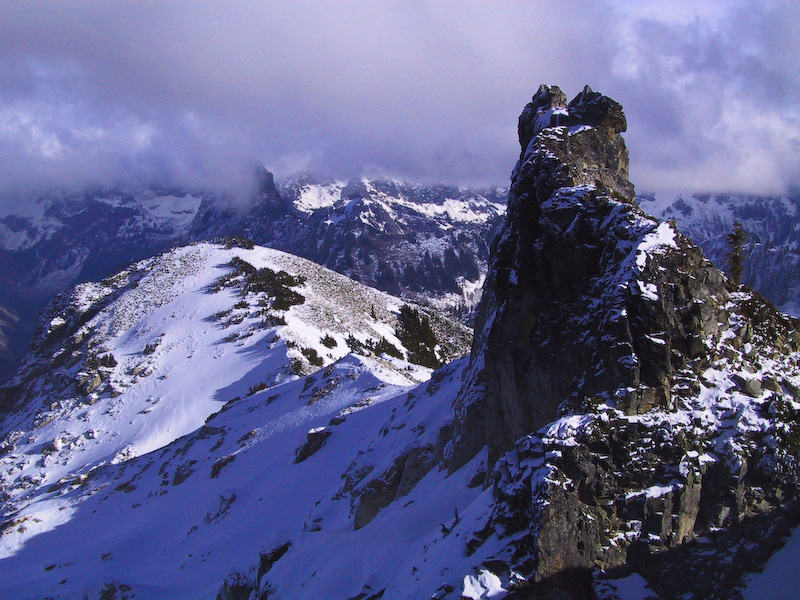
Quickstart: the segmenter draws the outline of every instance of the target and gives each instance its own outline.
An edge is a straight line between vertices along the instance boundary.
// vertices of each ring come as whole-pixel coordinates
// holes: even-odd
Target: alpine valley
[[[370,180],[318,184],[303,176],[277,189],[270,174],[260,170],[253,203],[238,211],[230,198],[153,189],[134,196],[106,192],[44,200],[22,215],[3,216],[3,321],[12,333],[31,326],[33,310],[62,286],[84,280],[48,303],[35,323],[30,351],[0,395],[0,597],[13,599],[374,600],[378,598],[600,600],[787,597],[797,586],[795,555],[800,519],[800,324],[747,286],[737,286],[669,221],[662,222],[642,211],[629,178],[622,106],[587,87],[570,102],[558,87],[542,85],[519,117],[520,155],[507,190],[480,192]],[[642,204],[690,230],[712,198],[646,199]],[[474,333],[442,312],[474,316]],[[772,243],[794,245],[790,231]]]

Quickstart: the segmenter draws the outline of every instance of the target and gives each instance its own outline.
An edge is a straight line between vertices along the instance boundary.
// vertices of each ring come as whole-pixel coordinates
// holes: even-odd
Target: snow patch
[[[642,270],[645,266],[649,255],[657,251],[663,251],[668,248],[678,248],[676,241],[676,231],[668,222],[662,222],[650,233],[644,236],[637,248],[636,261],[636,265]]]
[[[503,588],[500,578],[492,572],[482,568],[477,575],[469,575],[465,577],[463,581],[461,599],[465,598],[471,600],[480,600],[490,598],[495,598],[499,599],[506,596],[507,590]]]

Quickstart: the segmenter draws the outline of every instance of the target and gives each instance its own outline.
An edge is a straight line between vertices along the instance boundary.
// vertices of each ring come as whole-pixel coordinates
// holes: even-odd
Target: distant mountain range
[[[9,379],[28,347],[40,309],[58,293],[79,282],[101,279],[123,266],[181,244],[230,236],[245,237],[258,243],[308,258],[364,283],[411,300],[432,304],[453,314],[468,316],[477,303],[491,239],[502,223],[505,209],[505,190],[480,191],[440,186],[413,186],[398,182],[365,180],[316,184],[308,176],[298,177],[277,189],[271,174],[264,170],[257,172],[258,190],[243,207],[232,199],[213,194],[173,190],[152,189],[135,195],[109,191],[41,198],[0,216],[0,303],[19,319],[5,327],[8,347],[0,362],[0,382]]]

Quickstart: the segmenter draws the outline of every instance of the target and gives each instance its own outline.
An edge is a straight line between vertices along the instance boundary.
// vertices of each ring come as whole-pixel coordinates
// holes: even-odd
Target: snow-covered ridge
[[[43,315],[34,351],[13,383],[13,409],[2,421],[0,475],[6,516],[36,501],[48,487],[83,478],[104,464],[118,463],[154,451],[201,427],[207,418],[230,401],[279,386],[345,358],[354,351],[372,356],[370,371],[380,374],[381,387],[403,388],[428,378],[431,370],[401,359],[413,357],[398,317],[405,303],[384,293],[366,287],[311,262],[275,250],[195,244],[140,262],[98,284],[81,284],[60,299]],[[464,327],[419,307],[407,309],[426,318],[440,343],[430,351],[447,361],[468,350],[469,332]],[[245,288],[234,264],[245,264],[268,273],[286,272],[294,300],[280,305],[274,290]]]
[[[504,204],[486,199],[476,194],[468,200],[444,196],[435,202],[421,200],[413,201],[399,193],[392,193],[380,189],[367,179],[363,182],[372,201],[379,203],[390,214],[397,214],[396,206],[416,212],[426,217],[436,220],[467,223],[484,223],[490,219],[505,214],[506,208]]]
[[[34,353],[15,382],[22,405],[2,420],[0,560],[0,596],[20,598],[78,598],[108,594],[171,598],[214,598],[223,581],[259,584],[258,567],[248,568],[260,554],[282,546],[282,560],[261,584],[292,591],[295,598],[317,598],[330,593],[348,598],[379,584],[399,597],[411,597],[440,586],[437,564],[458,547],[459,537],[446,540],[439,525],[458,515],[463,527],[485,513],[489,494],[477,489],[462,493],[477,467],[449,479],[429,462],[418,476],[409,465],[403,504],[358,508],[375,478],[413,450],[436,445],[465,362],[444,368],[418,391],[407,392],[432,375],[430,370],[380,352],[379,339],[410,357],[397,321],[406,303],[305,260],[275,250],[195,244],[140,262],[98,284],[82,284],[53,304],[42,319]],[[448,360],[466,349],[469,332],[425,309],[411,306],[428,320],[441,341],[435,351]],[[369,577],[339,577],[355,561],[374,572],[384,566],[400,522],[406,549],[399,564],[379,582]],[[292,583],[308,559],[330,567],[306,579],[303,592]],[[376,521],[367,533],[352,532],[353,510],[362,522]],[[262,535],[253,536],[254,514],[268,518]],[[469,574],[480,558],[465,558],[460,569]],[[457,585],[463,576],[458,572],[448,579]]]

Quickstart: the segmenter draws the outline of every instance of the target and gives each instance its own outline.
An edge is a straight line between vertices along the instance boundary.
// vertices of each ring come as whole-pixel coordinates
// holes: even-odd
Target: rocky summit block
[[[628,179],[629,163],[627,148],[620,134],[627,130],[627,122],[620,104],[586,86],[581,93],[567,104],[565,94],[556,86],[542,85],[521,114],[518,126],[521,154],[517,169],[512,177],[512,184],[518,174],[517,170],[529,164],[529,151],[535,154],[536,148],[548,150],[563,168],[549,184],[559,187],[587,184],[608,187],[617,197],[633,202],[635,189]],[[539,191],[542,196],[550,195],[555,188],[545,185]],[[547,184],[541,178],[539,184]]]
[[[453,409],[454,434],[445,454],[452,472],[487,446],[496,502],[491,530],[513,539],[512,550],[502,560],[530,586],[524,598],[580,598],[613,597],[611,579],[638,573],[660,597],[726,597],[746,571],[761,562],[798,518],[798,389],[800,366],[798,322],[780,313],[756,293],[737,286],[671,225],[646,216],[635,203],[624,139],[626,120],[620,104],[586,87],[570,104],[556,86],[541,86],[519,119],[521,155],[513,174],[506,225],[495,244],[477,321],[470,366]]]

